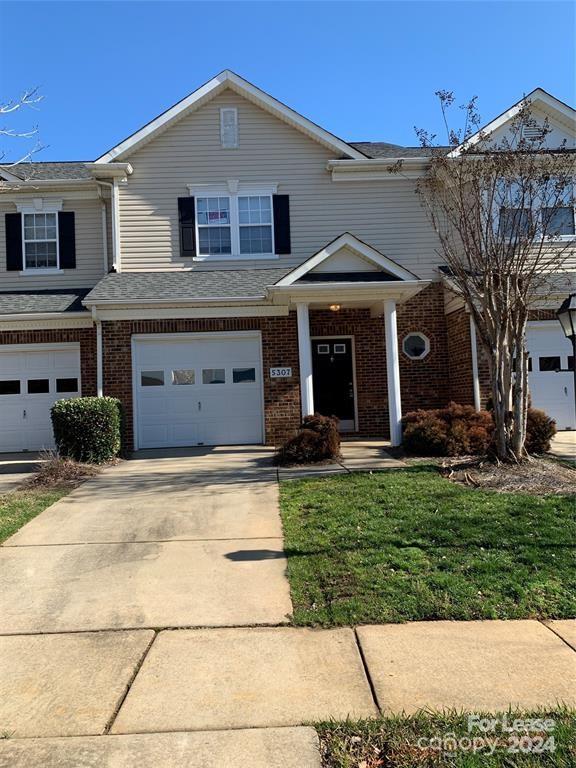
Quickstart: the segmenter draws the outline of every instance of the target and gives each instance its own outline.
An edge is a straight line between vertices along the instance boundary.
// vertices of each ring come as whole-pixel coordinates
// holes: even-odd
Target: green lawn
[[[4,541],[30,520],[59,499],[71,491],[71,486],[43,489],[28,489],[16,490],[0,497],[0,544]]]
[[[345,625],[439,619],[576,617],[576,530],[575,499],[567,496],[537,496],[482,491],[451,483],[430,466],[418,466],[405,469],[371,474],[361,473],[283,482],[281,486],[281,505],[295,622],[300,625]]]
[[[493,733],[483,734],[477,730],[468,733],[468,714],[420,714],[410,718],[384,718],[377,720],[340,723],[331,722],[316,725],[321,744],[323,768],[442,768],[547,768],[572,768],[576,763],[576,718],[573,711],[560,710],[555,712],[509,713],[508,720],[533,718],[554,719],[553,730],[531,731],[527,734],[534,741],[522,743],[523,748],[539,743],[538,734],[542,736],[544,746],[547,736],[553,736],[553,741],[547,743],[548,748],[540,754],[508,751],[510,734],[503,734],[499,728]],[[459,740],[485,736],[497,739],[495,751],[491,756],[486,746],[475,754],[468,748],[468,742]],[[448,753],[435,749],[439,742],[428,743],[430,738],[442,738],[452,734],[464,748]]]

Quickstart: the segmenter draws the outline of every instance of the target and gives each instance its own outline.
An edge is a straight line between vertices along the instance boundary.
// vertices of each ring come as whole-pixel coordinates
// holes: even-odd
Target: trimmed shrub
[[[338,419],[334,417],[328,417],[316,414],[304,418],[298,433],[287,441],[278,450],[274,458],[274,464],[281,465],[306,464],[337,459],[340,454],[340,435],[338,429]]]
[[[528,453],[542,454],[549,451],[552,437],[556,434],[556,423],[544,411],[529,407],[527,415],[527,436],[525,446]]]
[[[451,403],[446,408],[431,410],[419,410],[408,413],[403,420],[403,444],[406,451],[414,455],[434,456],[485,455],[493,448],[494,423],[491,410],[483,411],[475,411],[473,407]],[[550,449],[550,441],[556,432],[555,422],[542,411],[529,407],[527,417],[527,437],[525,446],[528,453],[544,453]]]
[[[445,408],[430,410],[420,410],[409,413],[403,419],[404,434],[403,443],[405,450],[409,453],[426,456],[482,455],[488,452],[492,441],[493,425],[492,415],[485,411],[476,411],[473,407],[451,403]]]
[[[51,415],[57,449],[60,456],[84,463],[100,464],[113,458],[119,453],[120,447],[121,406],[119,400],[109,397],[83,397],[59,400],[52,406]]]

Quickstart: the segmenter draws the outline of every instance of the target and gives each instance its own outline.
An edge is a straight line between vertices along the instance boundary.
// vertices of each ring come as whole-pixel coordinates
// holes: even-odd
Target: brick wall
[[[463,308],[446,316],[447,334],[447,346],[449,365],[449,396],[452,401],[466,405],[474,405],[474,398],[471,343],[470,326],[470,316]]]
[[[13,344],[49,344],[73,342],[80,343],[81,381],[81,391],[83,396],[96,396],[96,336],[94,328],[85,328],[83,329],[55,329],[16,331],[0,331],[0,345]]]
[[[267,443],[277,445],[294,432],[300,421],[300,400],[296,313],[290,313],[289,317],[155,320],[103,322],[104,372],[105,394],[119,398],[123,402],[125,416],[124,443],[129,450],[133,445],[133,414],[131,336],[135,334],[240,331],[261,331],[262,337],[265,418]],[[292,379],[269,379],[268,370],[274,366],[293,367]]]
[[[397,318],[400,353],[400,370],[402,409],[404,413],[420,408],[438,408],[448,403],[450,396],[449,388],[448,345],[443,289],[441,283],[433,283],[410,300],[398,307]],[[406,335],[412,331],[424,333],[430,341],[430,353],[421,360],[413,360],[406,356],[402,349],[402,342]]]

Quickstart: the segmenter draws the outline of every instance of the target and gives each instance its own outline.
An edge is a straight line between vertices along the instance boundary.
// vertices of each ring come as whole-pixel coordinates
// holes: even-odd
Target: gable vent
[[[221,144],[223,148],[238,148],[238,113],[237,108],[221,108],[220,113],[220,126]]]
[[[524,125],[522,129],[522,135],[524,139],[532,141],[541,141],[544,137],[544,131],[543,127],[536,125]]]

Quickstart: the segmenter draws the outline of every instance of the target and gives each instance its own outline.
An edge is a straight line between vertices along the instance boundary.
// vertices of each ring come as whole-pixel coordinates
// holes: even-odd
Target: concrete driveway
[[[231,447],[141,452],[134,459],[105,470],[27,524],[0,548],[0,634],[71,632],[92,630],[269,624],[285,623],[291,608],[282,544],[276,473],[270,462],[271,451],[264,448]]]
[[[33,452],[27,452],[23,453],[0,453],[0,496],[14,490],[26,480],[28,475],[36,471],[42,460],[41,454]]]

